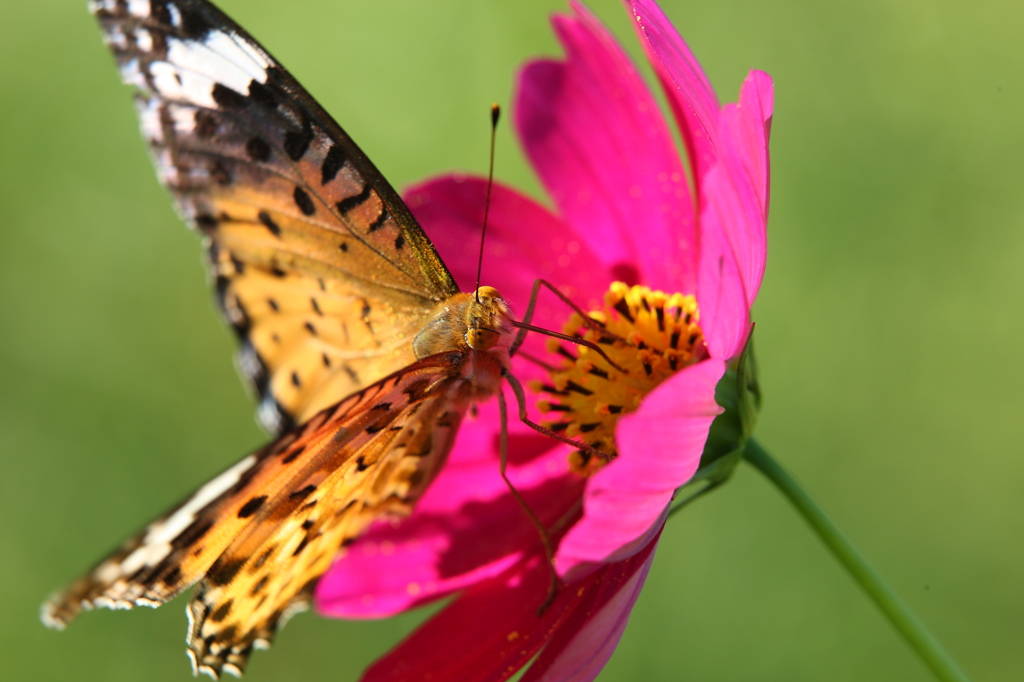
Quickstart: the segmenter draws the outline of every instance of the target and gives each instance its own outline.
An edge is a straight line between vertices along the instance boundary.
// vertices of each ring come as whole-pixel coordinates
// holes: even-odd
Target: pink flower
[[[646,576],[674,491],[690,479],[698,467],[712,421],[723,411],[713,399],[728,362],[742,352],[750,327],[750,313],[765,267],[768,196],[768,137],[773,103],[772,84],[767,74],[753,70],[742,85],[738,103],[721,106],[694,56],[653,0],[628,1],[644,47],[666,93],[686,147],[693,186],[655,100],[613,38],[582,5],[572,2],[572,16],[556,16],[552,24],[567,53],[565,59],[531,61],[521,71],[513,119],[528,155],[554,201],[557,214],[506,186],[493,186],[484,279],[522,312],[535,277],[548,279],[584,309],[600,309],[611,281],[695,295],[704,342],[685,366],[671,374],[614,424],[615,459],[586,479],[572,472],[567,463],[571,449],[511,420],[509,476],[558,543],[556,566],[565,583],[551,606],[538,617],[549,577],[538,535],[499,478],[497,462],[498,419],[495,402],[481,406],[478,418],[465,420],[447,466],[406,521],[378,524],[337,561],[317,586],[317,607],[326,615],[351,618],[385,617],[458,592],[453,602],[366,671],[365,680],[439,679],[504,680],[536,656],[522,680],[592,680],[614,651]],[[410,189],[406,198],[465,291],[472,286],[485,187],[483,179],[448,175]],[[542,292],[534,324],[560,330],[568,315],[564,305]],[[521,380],[552,381],[538,366],[517,355],[513,371]],[[550,359],[544,339],[532,337],[523,348],[527,355]]]

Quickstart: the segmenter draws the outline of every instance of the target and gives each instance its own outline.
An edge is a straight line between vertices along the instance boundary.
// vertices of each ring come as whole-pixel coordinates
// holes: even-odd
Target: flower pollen
[[[589,476],[617,455],[615,428],[620,417],[636,410],[645,396],[666,379],[684,367],[707,357],[696,298],[678,293],[669,294],[642,286],[630,286],[615,281],[604,295],[604,309],[588,312],[589,324],[577,313],[572,314],[562,331],[597,345],[618,368],[592,349],[582,345],[572,348],[557,339],[548,339],[548,350],[560,357],[550,374],[550,383],[534,382],[531,387],[552,397],[538,402],[538,408],[549,417],[542,426],[583,442],[604,456],[598,457],[581,449],[570,455],[570,469],[582,476]]]

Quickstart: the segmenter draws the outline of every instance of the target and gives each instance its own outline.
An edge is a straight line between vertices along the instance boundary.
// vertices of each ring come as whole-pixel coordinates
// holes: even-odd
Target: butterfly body
[[[514,329],[509,308],[492,287],[462,293],[400,197],[344,131],[254,39],[206,0],[95,0],[90,3],[126,82],[135,86],[140,122],[159,176],[184,218],[203,234],[221,311],[240,337],[239,367],[260,395],[259,417],[277,439],[212,479],[43,605],[43,623],[61,629],[83,609],[158,606],[197,584],[189,606],[188,652],[197,672],[240,674],[252,649],[266,646],[281,623],[308,603],[315,582],[339,552],[377,518],[405,515],[441,468],[468,407],[497,393],[509,368]]]

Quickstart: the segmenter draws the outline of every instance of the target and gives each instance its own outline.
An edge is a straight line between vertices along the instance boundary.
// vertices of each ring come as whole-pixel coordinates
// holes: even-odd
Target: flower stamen
[[[538,402],[538,409],[549,416],[550,421],[542,422],[544,427],[583,442],[607,456],[599,457],[584,451],[576,451],[570,457],[570,468],[581,476],[589,476],[617,455],[614,436],[616,423],[621,416],[637,409],[645,396],[665,379],[684,367],[707,356],[695,297],[670,294],[640,286],[629,286],[622,282],[614,282],[606,293],[603,309],[588,312],[589,322],[574,312],[563,327],[563,333],[596,345],[607,357],[586,346],[577,346],[575,355],[557,339],[548,339],[547,350],[558,357],[551,361],[550,382],[533,382],[532,389],[548,395]]]

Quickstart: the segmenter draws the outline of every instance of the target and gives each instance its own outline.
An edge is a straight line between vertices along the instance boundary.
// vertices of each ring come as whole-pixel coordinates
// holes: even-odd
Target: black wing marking
[[[380,334],[409,342],[436,305],[458,291],[453,279],[402,200],[362,151],[285,69],[246,32],[206,0],[103,0],[91,3],[126,82],[136,86],[142,132],[149,142],[160,179],[171,191],[182,214],[207,236],[221,306],[246,347],[240,364],[261,395],[265,423],[277,431],[412,361],[408,354],[380,350]],[[280,319],[269,314],[267,300],[294,298],[299,291],[303,315],[316,316],[325,298],[334,300],[347,316],[366,305],[381,316],[373,334],[338,334],[297,343],[286,349],[272,338]],[[296,327],[316,328],[315,321],[303,318]],[[384,328],[383,319],[395,321],[397,329]],[[344,320],[357,326],[365,314]]]
[[[357,536],[372,520],[384,514],[406,514],[442,465],[472,392],[458,377],[462,352],[436,354],[351,396],[221,473],[135,536],[60,593],[55,594],[42,606],[41,617],[46,626],[62,629],[84,609],[159,606],[202,579],[190,605],[189,650],[198,670],[215,676],[224,670],[240,673],[253,646],[267,646],[274,633],[307,598],[313,582],[327,568],[342,543]]]

